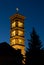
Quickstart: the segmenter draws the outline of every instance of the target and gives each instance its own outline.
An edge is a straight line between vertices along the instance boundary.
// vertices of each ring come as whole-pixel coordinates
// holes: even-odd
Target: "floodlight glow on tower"
[[[25,43],[24,32],[24,21],[25,17],[18,13],[14,14],[14,15],[10,17],[10,45],[17,50],[18,49],[20,49],[22,54],[24,55],[25,53],[25,48],[24,41]],[[20,9],[16,8],[17,11]]]

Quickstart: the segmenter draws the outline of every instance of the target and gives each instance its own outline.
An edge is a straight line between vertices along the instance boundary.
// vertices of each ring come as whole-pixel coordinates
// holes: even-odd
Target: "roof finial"
[[[19,10],[19,8],[16,8],[17,13]]]

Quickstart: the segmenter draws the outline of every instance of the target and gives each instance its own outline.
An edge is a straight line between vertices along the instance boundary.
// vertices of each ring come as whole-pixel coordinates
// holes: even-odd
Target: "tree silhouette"
[[[31,35],[30,33],[31,39],[29,40],[29,44],[30,50],[40,50],[41,46],[42,48],[41,42],[38,35],[37,34],[34,28],[33,29]]]
[[[40,52],[41,46],[42,48],[41,42],[38,35],[37,34],[34,28],[33,29],[31,35],[30,33],[31,39],[27,41],[29,41],[28,45],[29,45],[28,51],[26,53],[26,65],[29,64],[27,65],[31,64],[30,65],[36,64],[40,64]]]

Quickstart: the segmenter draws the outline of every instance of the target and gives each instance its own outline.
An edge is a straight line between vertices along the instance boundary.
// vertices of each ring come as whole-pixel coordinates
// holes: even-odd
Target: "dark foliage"
[[[29,41],[28,45],[29,45],[28,51],[26,51],[26,65],[33,65],[44,64],[43,60],[44,58],[44,50],[41,49],[42,45],[41,44],[41,40],[40,42],[39,37],[35,31],[34,27],[32,31],[32,32],[30,36],[31,36],[31,39],[27,41]]]
[[[33,29],[31,35],[30,33],[31,39],[29,40],[29,44],[30,50],[40,50],[41,46],[42,48],[41,42],[38,35],[37,34],[34,28]]]
[[[0,44],[0,65],[22,65],[23,56],[22,55],[20,51],[21,50],[16,50],[11,47],[10,45],[5,42],[4,42]]]

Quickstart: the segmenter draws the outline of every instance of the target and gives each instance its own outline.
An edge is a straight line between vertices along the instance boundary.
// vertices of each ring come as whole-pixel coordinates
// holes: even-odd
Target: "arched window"
[[[11,43],[14,44],[15,44],[15,39],[11,40]]]
[[[24,41],[22,39],[19,39],[19,44],[20,44]]]
[[[17,31],[12,31],[12,36],[15,36],[16,32]]]
[[[24,36],[22,35],[24,34],[23,31],[19,30],[18,30],[18,35]]]
[[[13,22],[12,24],[12,28],[16,26],[16,22]]]
[[[18,27],[23,27],[23,23],[19,21],[18,22]]]

